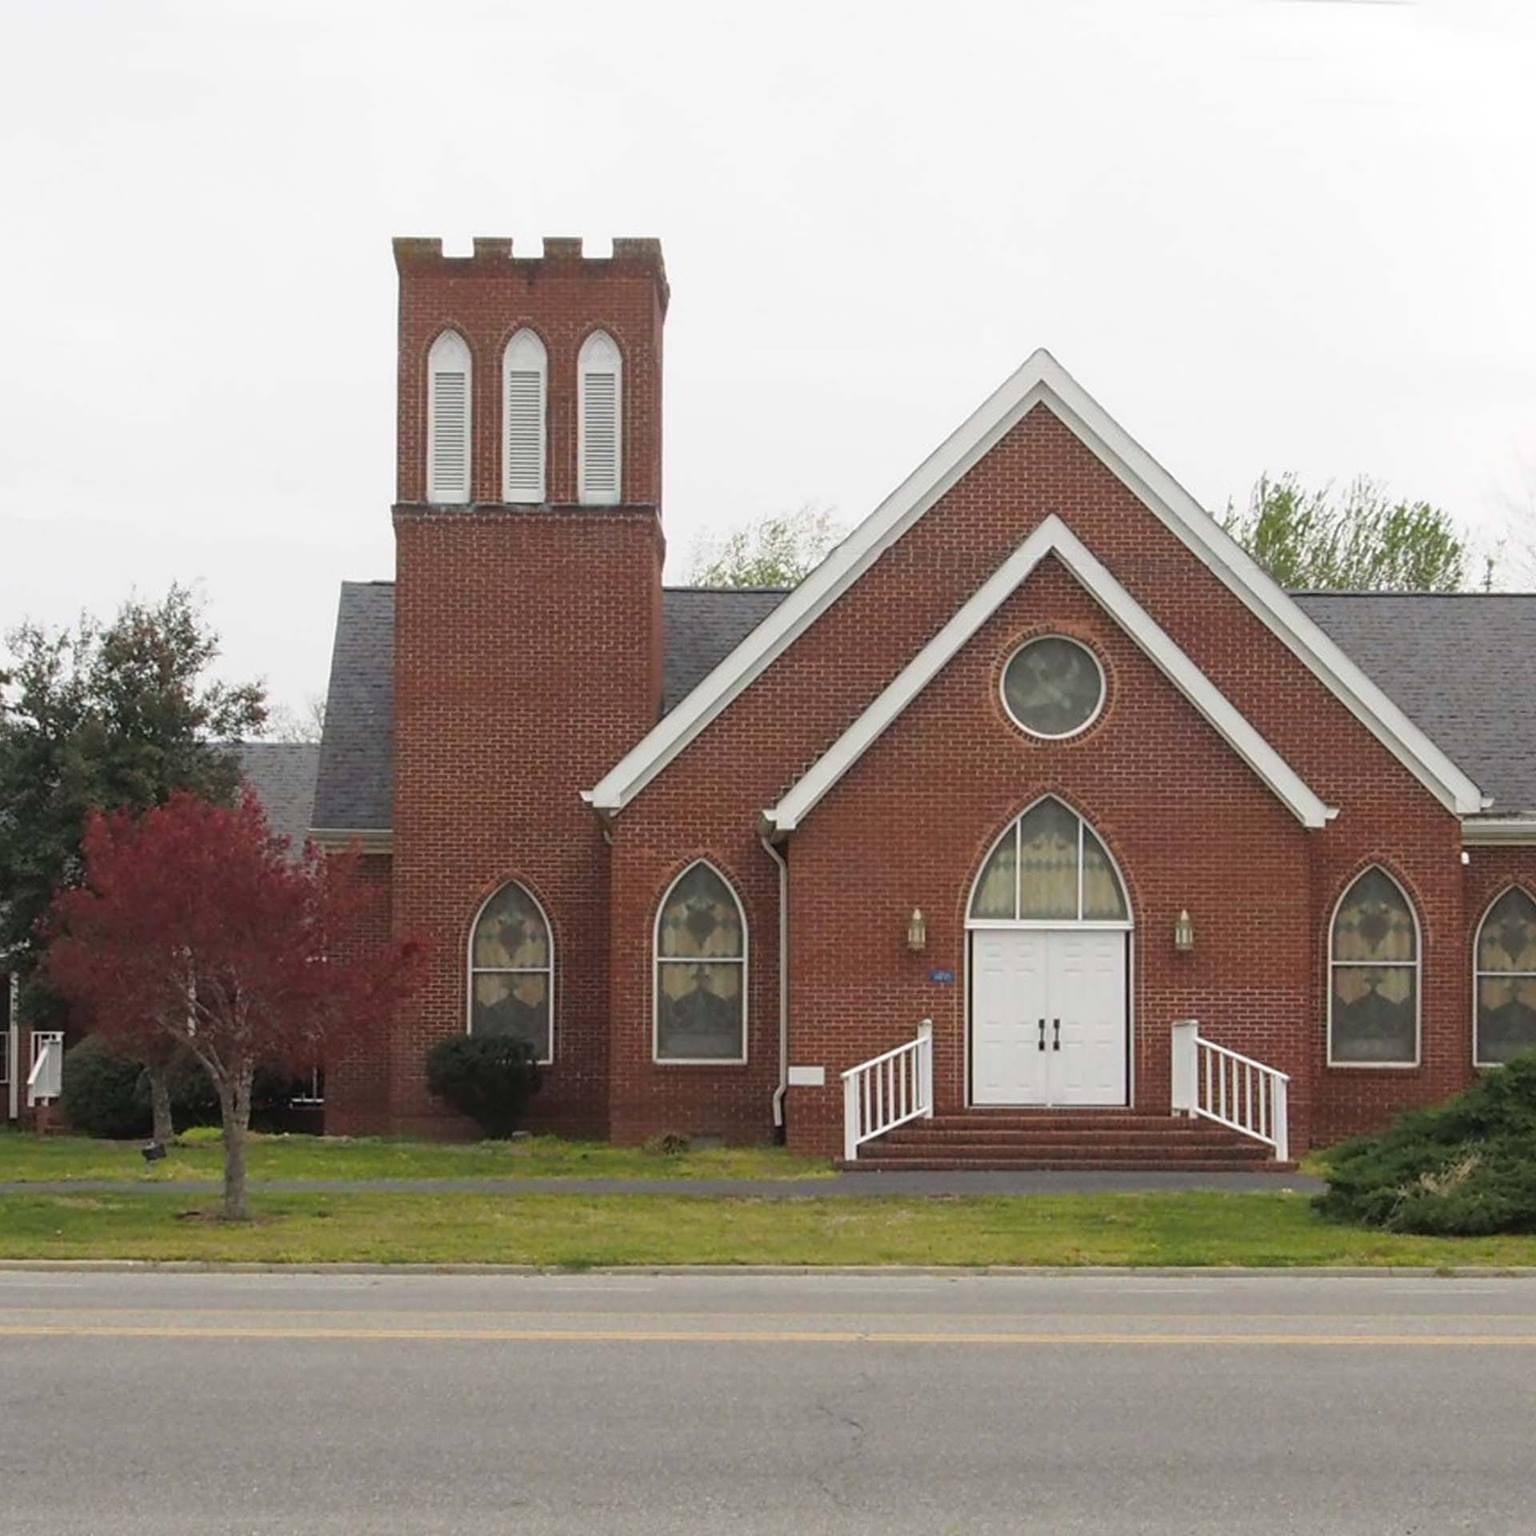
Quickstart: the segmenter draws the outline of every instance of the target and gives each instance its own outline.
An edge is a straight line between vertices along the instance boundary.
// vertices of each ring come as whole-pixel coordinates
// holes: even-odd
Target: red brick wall
[[[917,1018],[932,1012],[940,1031],[939,1094],[955,1103],[961,1093],[964,985],[942,992],[922,979],[946,963],[963,978],[962,903],[985,851],[1009,818],[1050,788],[1086,812],[1122,863],[1140,926],[1135,944],[1138,1099],[1153,1109],[1167,1105],[1167,1028],[1175,1017],[1199,1016],[1213,1037],[1292,1070],[1298,1145],[1376,1122],[1395,1106],[1436,1099],[1464,1084],[1467,981],[1457,822],[1252,613],[1047,410],[1032,412],[617,817],[614,852],[613,1036],[615,1132],[650,1119],[664,1077],[668,1118],[684,1118],[692,1073],[696,1121],[742,1114],[736,1135],[767,1136],[771,1085],[766,1067],[773,1005],[765,966],[755,968],[752,1052],[765,1073],[650,1066],[649,922],[682,853],[707,852],[738,880],[749,905],[756,953],[774,929],[772,867],[755,841],[755,823],[1045,515],[1056,512],[1340,816],[1324,831],[1306,833],[1059,568],[1040,571],[790,840],[792,1060],[828,1068],[828,1087],[790,1091],[790,1140],[830,1150],[838,1070],[911,1036]],[[1417,901],[1425,943],[1423,1064],[1410,1070],[1325,1069],[1327,918],[1352,874],[1376,859],[1390,867]],[[1099,646],[1112,674],[1110,707],[1084,738],[1058,745],[1030,742],[1000,718],[995,673],[1021,635],[1057,625],[1079,629]],[[904,950],[905,917],[915,903],[931,915],[929,951],[919,960]],[[1171,953],[1171,921],[1182,906],[1196,919],[1197,950],[1185,958]]]
[[[526,884],[550,916],[555,948],[555,1058],[533,1110],[535,1127],[602,1135],[608,1123],[607,860],[602,828],[579,798],[655,721],[660,707],[662,654],[660,488],[661,329],[667,290],[656,243],[620,240],[611,260],[584,260],[576,242],[547,242],[543,261],[513,260],[504,242],[482,241],[473,259],[443,259],[429,242],[396,242],[400,277],[400,497],[396,511],[394,918],[397,933],[426,937],[434,948],[423,987],[397,1019],[391,1081],[391,1121],[399,1129],[441,1130],[449,1123],[424,1089],[424,1055],[433,1042],[466,1028],[468,931],[482,901],[509,879]],[[461,331],[474,355],[474,507],[434,509],[421,504],[426,402],[425,359],[433,339],[449,324]],[[548,507],[500,506],[500,357],[506,340],[525,324],[539,331],[549,353]],[[576,491],[576,356],[583,339],[601,326],[623,351],[624,506],[572,507]]]
[[[393,1050],[393,1019],[380,1018],[377,1030],[368,1038],[358,1040],[325,1064],[324,1130],[329,1135],[352,1135],[376,1133],[388,1123],[390,1062]],[[365,951],[387,945],[392,935],[391,889],[392,873],[390,856],[373,854],[357,859],[356,875],[364,896],[355,939],[357,950]]]
[[[667,294],[656,249],[622,242],[612,262],[588,262],[558,243],[543,262],[513,261],[504,242],[478,242],[476,257],[446,261],[430,242],[397,242],[401,295],[394,902],[395,931],[425,933],[438,943],[428,984],[398,1020],[390,1081],[390,1120],[401,1128],[447,1125],[424,1093],[420,1062],[428,1043],[464,1026],[467,928],[480,901],[507,878],[523,879],[552,916],[557,948],[557,1058],[539,1111],[547,1124],[636,1140],[661,1129],[765,1140],[778,1076],[777,869],[758,841],[757,822],[1045,515],[1058,514],[1339,816],[1323,831],[1306,832],[1060,566],[1047,562],[1005,605],[790,840],[792,1061],[826,1067],[828,1086],[790,1091],[790,1141],[832,1151],[840,1113],[836,1072],[912,1035],[918,1017],[935,1018],[940,1099],[963,1103],[966,1011],[964,901],[991,840],[1040,793],[1055,792],[1089,818],[1121,865],[1134,911],[1134,1060],[1138,1106],[1167,1108],[1169,1024],[1195,1015],[1214,1038],[1290,1071],[1296,1149],[1378,1123],[1395,1108],[1439,1099],[1470,1080],[1470,930],[1495,883],[1536,864],[1521,852],[1475,853],[1462,869],[1459,824],[1197,557],[1043,407],[1019,425],[617,817],[605,836],[578,798],[655,720],[660,681],[660,330]],[[499,489],[499,363],[506,338],[531,323],[550,348],[550,499],[569,503],[575,488],[575,356],[584,336],[601,324],[625,350],[625,507],[601,509],[422,508],[426,351],[444,326],[459,328],[475,356],[475,498],[492,504]],[[706,855],[736,887],[749,920],[748,1060],[744,1065],[670,1066],[652,1061],[653,926],[658,903],[677,872]],[[1350,879],[1373,861],[1390,869],[1416,904],[1423,940],[1422,1063],[1406,1070],[1327,1067],[1328,921]],[[1027,739],[1002,714],[997,673],[1021,639],[1051,628],[1079,635],[1105,662],[1111,697],[1099,722],[1070,743]],[[929,915],[928,950],[907,952],[904,923],[913,904]],[[1195,952],[1174,953],[1171,924],[1182,907],[1195,919]],[[936,967],[957,973],[953,987],[927,980]]]

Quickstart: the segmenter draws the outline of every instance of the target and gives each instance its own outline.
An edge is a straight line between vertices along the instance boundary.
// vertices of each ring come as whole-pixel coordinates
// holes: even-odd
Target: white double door
[[[972,932],[971,975],[971,1048],[972,1102],[979,1105],[1124,1105],[1127,1101],[1127,956],[1129,935],[1125,930],[1073,929],[981,929]]]

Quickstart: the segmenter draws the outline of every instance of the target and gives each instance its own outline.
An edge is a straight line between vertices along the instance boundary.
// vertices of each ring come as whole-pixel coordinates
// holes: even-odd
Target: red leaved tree
[[[46,966],[57,990],[84,1010],[98,1034],[131,1055],[170,1041],[189,1049],[207,1071],[220,1101],[225,1152],[224,1215],[231,1219],[247,1219],[246,1156],[253,1076],[259,1066],[301,1073],[354,1038],[384,1029],[388,1014],[408,988],[420,947],[410,942],[365,947],[358,943],[361,890],[351,856],[327,857],[312,849],[295,859],[284,839],[273,834],[254,795],[229,808],[183,793],[141,815],[124,811],[91,819],[83,841],[84,884],[56,897]]]

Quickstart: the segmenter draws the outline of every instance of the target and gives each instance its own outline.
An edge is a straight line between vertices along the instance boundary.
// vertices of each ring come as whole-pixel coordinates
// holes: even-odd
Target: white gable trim
[[[618,812],[1037,404],[1045,404],[1263,622],[1448,809],[1460,815],[1474,814],[1487,803],[1475,784],[1358,668],[1182,487],[1115,423],[1048,352],[1041,348],[991,396],[810,574],[791,594],[583,797],[602,813]]]
[[[967,601],[775,807],[764,814],[774,836],[792,832],[1048,554],[1054,554],[1305,827],[1321,828],[1336,814],[1315,793],[1056,515],[1047,517]]]

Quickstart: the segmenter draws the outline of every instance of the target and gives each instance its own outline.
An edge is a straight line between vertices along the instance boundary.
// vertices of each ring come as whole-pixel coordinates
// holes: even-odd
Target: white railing
[[[933,1117],[933,1078],[932,1021],[926,1018],[920,1023],[916,1039],[841,1073],[844,1092],[844,1159],[856,1161],[859,1145],[916,1118]]]
[[[1288,1075],[1201,1037],[1197,1020],[1175,1022],[1172,1040],[1172,1105],[1174,1112],[1207,1119],[1272,1147],[1277,1161],[1289,1162],[1288,1109]]]
[[[64,1045],[64,1034],[58,1031],[34,1031],[31,1036],[32,1065],[27,1078],[27,1102],[30,1109],[41,1103],[50,1103],[59,1097],[62,1085]]]

